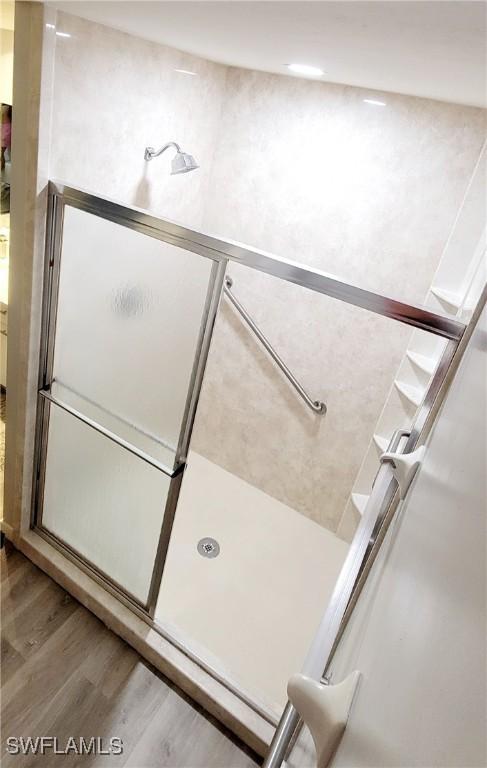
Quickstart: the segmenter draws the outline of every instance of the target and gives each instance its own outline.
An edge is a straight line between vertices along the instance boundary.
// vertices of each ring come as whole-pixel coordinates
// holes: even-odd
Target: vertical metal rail
[[[369,500],[353,542],[350,547],[325,613],[305,659],[302,670],[304,674],[318,680],[323,676],[329,665],[336,638],[340,630],[346,610],[360,572],[363,566],[369,544],[379,516],[391,487],[394,495],[398,485],[394,479],[391,466],[382,464],[380,468]],[[263,768],[279,768],[284,760],[300,720],[297,710],[288,701],[272,742]],[[404,430],[397,430],[391,439],[388,450],[395,450],[404,434]]]
[[[186,461],[192,431],[210,347],[211,340],[218,310],[227,266],[227,259],[223,259],[213,262],[197,345],[197,350],[192,372],[182,421],[183,425],[176,450],[176,463],[182,463]]]

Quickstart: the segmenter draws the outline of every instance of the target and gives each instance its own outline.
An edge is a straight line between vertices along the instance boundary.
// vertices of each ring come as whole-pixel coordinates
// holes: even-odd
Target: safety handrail
[[[225,281],[224,292],[226,296],[261,343],[288,380],[309,408],[319,415],[325,415],[327,408],[324,402],[312,399],[297,380],[282,359],[243,306],[236,298],[231,289],[233,284],[232,278],[226,276]]]

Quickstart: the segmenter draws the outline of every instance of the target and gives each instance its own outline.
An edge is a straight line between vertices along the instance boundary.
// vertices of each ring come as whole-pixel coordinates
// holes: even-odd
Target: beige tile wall
[[[486,121],[482,110],[394,94],[380,94],[387,107],[370,106],[362,100],[371,94],[359,89],[230,68],[226,83],[226,107],[222,116],[211,184],[214,196],[204,218],[209,230],[334,273],[346,280],[410,302],[422,304],[482,145]],[[234,289],[310,393],[328,401],[328,413],[323,419],[310,413],[300,402],[230,307],[224,306],[218,322],[195,433],[195,448],[217,463],[334,531],[409,338],[409,329],[253,272],[232,267]]]
[[[51,167],[51,176],[129,205],[140,207],[195,228],[202,227],[205,206],[207,202],[214,145],[219,124],[226,70],[221,66],[68,14],[58,12],[57,30],[71,34],[70,38],[56,37],[56,58]],[[144,162],[144,150],[147,145],[157,148],[172,139],[201,160],[199,172],[174,177],[170,176],[171,152],[150,163]],[[177,68],[196,72],[195,77],[178,73]]]
[[[70,183],[177,220],[337,274],[347,281],[420,304],[431,280],[479,152],[485,131],[483,110],[393,94],[380,94],[387,107],[373,107],[362,100],[371,94],[360,89],[224,67],[61,13],[58,24],[73,37],[58,40],[51,174]],[[247,305],[280,353],[313,396],[325,398],[330,409],[324,419],[309,413],[225,302],[219,316],[195,428],[193,448],[214,462],[332,530],[336,529],[357,471],[409,337],[408,329],[260,274],[232,266],[236,294]],[[143,160],[143,148],[173,138],[183,144],[202,164],[198,172],[177,177],[168,176],[169,159],[146,165]],[[174,72],[176,67],[197,71],[195,78]]]

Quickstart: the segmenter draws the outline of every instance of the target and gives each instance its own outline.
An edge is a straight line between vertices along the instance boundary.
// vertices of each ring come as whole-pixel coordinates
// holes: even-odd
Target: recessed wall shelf
[[[351,493],[351,497],[353,505],[360,515],[363,515],[369,498],[369,495],[357,493]]]
[[[398,391],[402,395],[415,406],[419,406],[423,400],[424,394],[424,390],[418,387],[406,384],[401,381],[395,380],[394,384]]]
[[[427,307],[467,324],[485,283],[485,266],[487,235],[485,224],[485,179],[487,164],[487,145],[484,145],[458,214],[443,251],[440,262],[424,301]],[[421,331],[415,331],[396,373],[392,388],[375,425],[371,431],[373,435],[357,474],[338,530],[349,540],[357,520],[357,510],[361,512],[377,471],[379,456],[387,450],[387,437],[398,424],[409,427],[416,411],[424,401],[425,394],[444,351],[444,346],[430,336],[426,338]]]
[[[457,293],[444,289],[432,286],[430,290],[433,295],[442,302],[453,308],[456,312],[461,306],[463,302],[463,296]]]
[[[406,354],[411,363],[422,371],[428,374],[428,375],[432,375],[436,368],[438,364],[438,360],[434,357],[430,357],[425,355],[408,350]]]

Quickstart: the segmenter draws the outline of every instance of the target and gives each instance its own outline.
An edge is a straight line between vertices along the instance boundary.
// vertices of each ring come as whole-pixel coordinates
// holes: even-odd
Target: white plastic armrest
[[[290,700],[309,729],[315,746],[317,757],[317,768],[326,768],[336,750],[345,729],[352,703],[361,673],[355,670],[344,680],[340,683],[335,685],[325,685],[301,674],[295,674],[289,679],[287,691]]]

